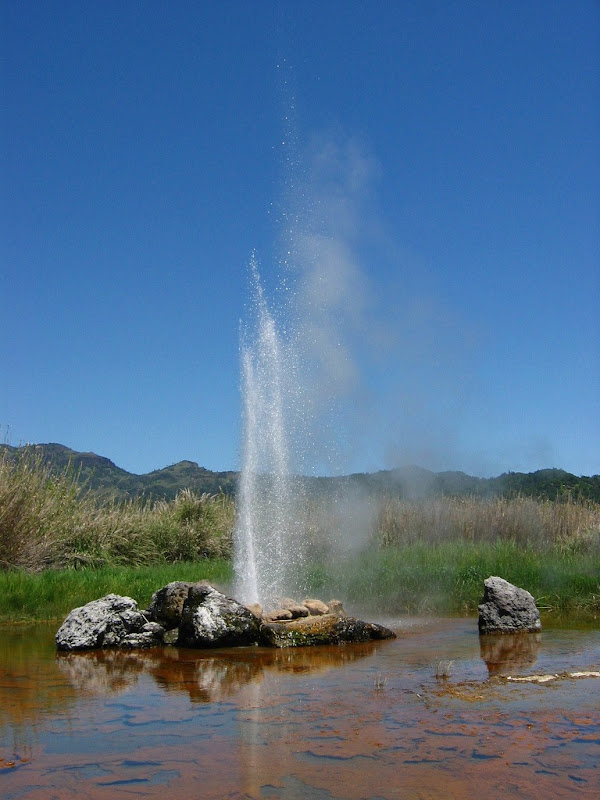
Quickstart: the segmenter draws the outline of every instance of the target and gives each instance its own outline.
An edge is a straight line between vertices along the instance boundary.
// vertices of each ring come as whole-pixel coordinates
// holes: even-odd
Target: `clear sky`
[[[480,476],[555,466],[580,474],[600,473],[600,4],[595,0],[420,0],[210,1],[13,1],[0,4],[1,97],[0,320],[1,331],[0,426],[10,444],[52,441],[107,456],[127,470],[141,474],[187,458],[213,470],[238,469],[240,460],[239,329],[247,311],[250,254],[255,250],[268,294],[276,305],[281,280],[312,287],[312,307],[319,306],[323,351],[340,357],[321,364],[321,381],[331,385],[344,442],[336,450],[335,471],[369,471],[414,463],[433,469],[461,469]],[[322,264],[305,265],[297,252],[292,276],[285,277],[285,231],[290,223],[327,241]]]

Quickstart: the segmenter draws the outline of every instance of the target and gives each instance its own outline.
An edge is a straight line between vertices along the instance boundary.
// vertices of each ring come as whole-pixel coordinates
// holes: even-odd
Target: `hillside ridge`
[[[298,479],[310,493],[323,494],[339,489],[356,489],[369,495],[388,495],[411,499],[444,495],[489,497],[523,495],[552,500],[570,497],[600,502],[600,475],[578,476],[557,468],[548,468],[529,473],[507,472],[493,478],[481,478],[459,471],[434,472],[414,465],[370,473],[357,473],[336,477],[303,477]],[[238,473],[234,471],[212,471],[191,460],[186,459],[159,469],[140,475],[124,470],[107,457],[90,452],[80,452],[58,443],[28,444],[17,447],[6,444],[0,445],[0,456],[11,458],[22,456],[38,458],[53,471],[62,472],[72,470],[74,479],[103,498],[122,499],[141,496],[154,500],[171,500],[184,488],[200,493],[235,495]]]

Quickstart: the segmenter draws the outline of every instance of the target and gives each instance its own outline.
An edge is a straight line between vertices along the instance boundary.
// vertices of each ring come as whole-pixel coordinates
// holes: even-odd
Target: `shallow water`
[[[505,677],[600,669],[600,630],[545,629],[542,634],[479,638],[475,620],[381,620],[399,632],[397,640],[359,645],[281,650],[258,648],[199,651],[172,648],[146,651],[56,654],[53,644],[54,626],[3,627],[0,642],[0,798],[12,799],[162,797],[168,792],[179,799],[266,798],[289,800],[432,798],[538,798],[597,797],[600,789],[600,678],[559,678],[547,684],[511,683]]]

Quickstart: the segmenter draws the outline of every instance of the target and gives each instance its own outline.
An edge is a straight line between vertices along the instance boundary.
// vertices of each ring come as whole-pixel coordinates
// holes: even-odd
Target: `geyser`
[[[301,597],[306,590],[305,579],[309,552],[313,562],[316,549],[336,547],[341,536],[348,545],[352,528],[364,514],[325,532],[321,520],[314,524],[315,502],[307,502],[309,481],[320,473],[338,474],[354,445],[344,452],[350,439],[348,426],[356,411],[351,401],[361,381],[353,353],[364,351],[367,325],[365,307],[370,290],[355,252],[363,218],[362,202],[371,169],[369,160],[353,146],[339,147],[326,143],[311,152],[304,176],[290,176],[288,210],[282,211],[283,230],[278,266],[280,284],[273,303],[263,289],[256,259],[251,258],[252,300],[249,318],[241,333],[241,361],[243,408],[242,466],[236,504],[238,513],[234,540],[235,548],[236,597],[245,603],[258,602],[267,607],[282,596]],[[325,518],[340,514],[343,506],[356,509],[356,497],[349,504],[332,496]],[[298,166],[292,158],[290,170]]]
[[[292,473],[292,448],[301,391],[296,379],[296,358],[292,341],[286,338],[282,323],[268,307],[261,281],[255,256],[250,263],[253,295],[250,319],[241,336],[241,358],[243,414],[242,466],[237,499],[238,514],[234,539],[235,596],[244,602],[268,605],[287,592],[302,591],[301,580],[304,560],[300,527],[296,514],[301,495],[300,481]]]

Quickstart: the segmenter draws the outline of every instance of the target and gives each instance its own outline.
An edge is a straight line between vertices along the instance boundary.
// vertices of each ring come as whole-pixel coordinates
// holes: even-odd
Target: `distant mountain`
[[[375,473],[356,473],[341,477],[306,477],[298,479],[310,494],[326,495],[336,490],[353,489],[368,496],[383,495],[411,499],[440,496],[472,496],[487,497],[523,495],[552,500],[570,497],[600,502],[600,475],[578,477],[561,469],[545,469],[530,473],[509,472],[493,478],[478,478],[459,471],[432,472],[414,465]],[[214,472],[187,460],[141,475],[130,473],[115,465],[110,459],[91,453],[78,452],[59,444],[30,444],[19,448],[0,444],[0,452],[11,458],[23,455],[38,457],[54,471],[61,472],[70,469],[78,481],[104,498],[146,497],[150,499],[173,499],[179,490],[189,488],[197,492],[235,494],[238,474],[234,471]]]
[[[346,480],[363,487],[371,493],[399,496],[409,499],[414,498],[444,496],[513,497],[518,495],[550,500],[571,498],[584,499],[600,502],[600,475],[580,477],[559,469],[545,469],[530,473],[509,472],[493,478],[478,478],[459,471],[434,472],[413,466],[369,474],[350,475]]]
[[[91,453],[75,451],[60,444],[45,444],[27,445],[17,448],[6,445],[0,445],[0,452],[4,451],[9,456],[26,455],[39,458],[55,472],[72,471],[78,482],[107,499],[113,497],[119,499],[143,496],[153,499],[173,499],[180,489],[189,488],[199,493],[207,492],[213,494],[221,492],[234,495],[237,476],[236,472],[214,472],[206,469],[191,461],[182,461],[170,466],[142,475],[133,474],[117,466],[108,458]]]

